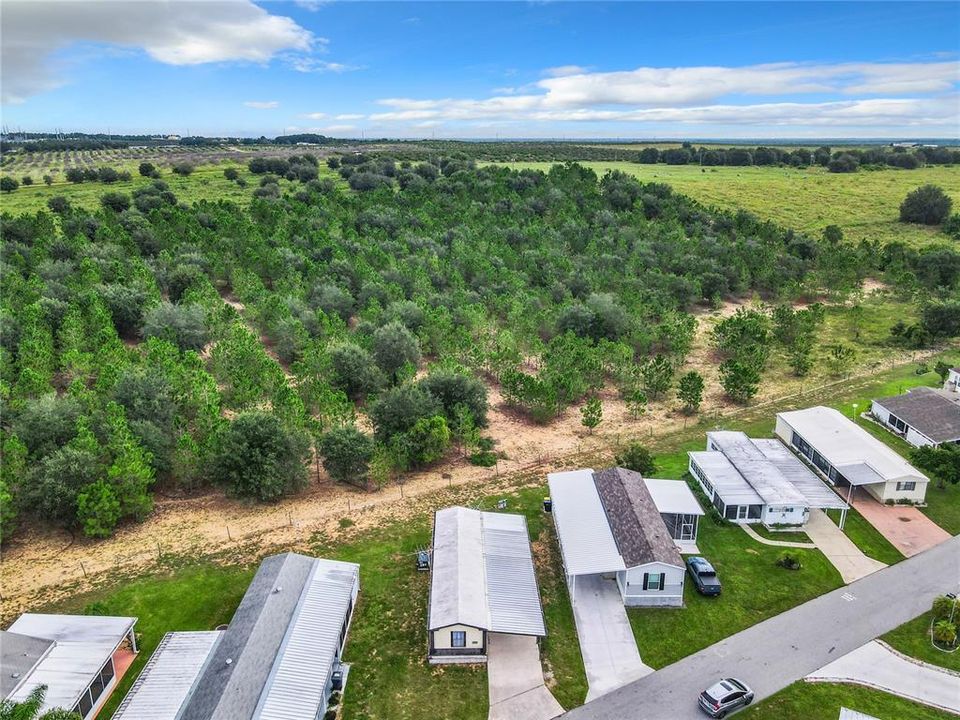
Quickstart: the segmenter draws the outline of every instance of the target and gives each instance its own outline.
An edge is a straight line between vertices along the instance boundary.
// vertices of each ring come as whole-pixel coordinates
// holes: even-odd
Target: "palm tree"
[[[30,694],[27,699],[20,702],[14,702],[10,700],[0,701],[0,720],[81,720],[80,715],[71,711],[62,709],[53,709],[40,714],[47,687],[46,685],[38,685]]]

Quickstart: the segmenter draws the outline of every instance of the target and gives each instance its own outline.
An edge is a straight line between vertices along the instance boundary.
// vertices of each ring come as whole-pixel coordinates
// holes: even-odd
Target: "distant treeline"
[[[476,160],[500,161],[621,161],[648,164],[723,166],[782,166],[805,167],[812,165],[824,166],[835,172],[854,172],[861,166],[889,166],[909,169],[931,164],[960,164],[960,148],[940,147],[897,147],[882,145],[864,148],[846,147],[835,150],[828,146],[822,146],[813,150],[803,147],[791,149],[767,146],[748,147],[744,146],[706,147],[685,143],[675,148],[661,148],[650,146],[627,147],[601,144],[591,145],[562,142],[484,142],[431,141],[414,144],[420,147],[429,147],[449,153],[458,152]],[[417,154],[410,148],[410,155]]]

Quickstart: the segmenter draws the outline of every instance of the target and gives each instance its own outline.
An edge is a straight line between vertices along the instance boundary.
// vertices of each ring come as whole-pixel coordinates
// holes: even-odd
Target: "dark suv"
[[[721,584],[713,567],[705,558],[698,556],[693,556],[686,559],[687,570],[693,581],[697,590],[702,594],[708,596],[718,596],[721,592]]]
[[[735,678],[725,678],[701,693],[699,697],[699,707],[712,718],[724,718],[727,714],[750,704],[754,698],[754,692],[745,684]]]

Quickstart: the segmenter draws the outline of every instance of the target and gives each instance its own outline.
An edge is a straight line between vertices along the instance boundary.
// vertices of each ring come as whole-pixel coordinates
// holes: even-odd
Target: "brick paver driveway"
[[[910,557],[950,539],[951,535],[937,525],[919,510],[912,506],[883,505],[863,491],[853,501],[853,505],[869,523],[875,527],[886,539],[906,556]]]

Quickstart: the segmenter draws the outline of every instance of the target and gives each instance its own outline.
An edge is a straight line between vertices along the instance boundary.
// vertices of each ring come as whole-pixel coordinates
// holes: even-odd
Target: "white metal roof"
[[[591,469],[548,474],[548,480],[553,514],[566,572],[570,575],[593,574],[625,570],[626,566],[613,537],[608,520],[596,487]]]
[[[806,505],[806,499],[783,474],[777,466],[768,459],[745,433],[738,431],[713,431],[707,433],[708,443],[717,447],[727,458],[767,505]]]
[[[800,410],[778,413],[777,417],[798,433],[833,466],[838,468],[845,465],[866,464],[884,481],[894,481],[907,478],[926,483],[928,478],[885,444],[835,409],[821,406]]]
[[[869,715],[843,707],[841,707],[838,720],[878,720],[875,716]]]
[[[195,632],[170,632],[165,635],[113,716],[113,720],[174,720],[208,657],[212,648],[221,635],[222,631],[199,631]]]
[[[542,636],[546,633],[525,518],[521,515],[478,511],[462,507],[451,507],[438,511],[435,516],[429,621],[430,630],[457,624],[467,625],[494,632]]]
[[[845,509],[849,506],[810,469],[779,440],[775,439],[756,439],[752,441],[757,447],[783,474],[790,482],[806,499],[810,507],[822,509]]]
[[[11,632],[54,641],[54,645],[10,696],[13,701],[23,701],[38,684],[48,686],[42,710],[58,708],[71,709],[121,643],[136,622],[136,617],[83,616],[28,613],[20,616],[9,628]]]
[[[764,501],[756,491],[721,452],[715,451],[692,451],[687,454],[706,476],[725,505],[762,505]]]
[[[705,515],[703,511],[687,483],[681,480],[673,480],[645,478],[643,480],[659,512],[665,514]]]
[[[309,579],[302,593],[292,622],[288,628],[253,716],[254,720],[297,720],[315,717],[322,707],[327,680],[340,647],[340,637],[352,603],[354,590],[359,581],[359,566],[351,563],[322,559],[316,559]]]

